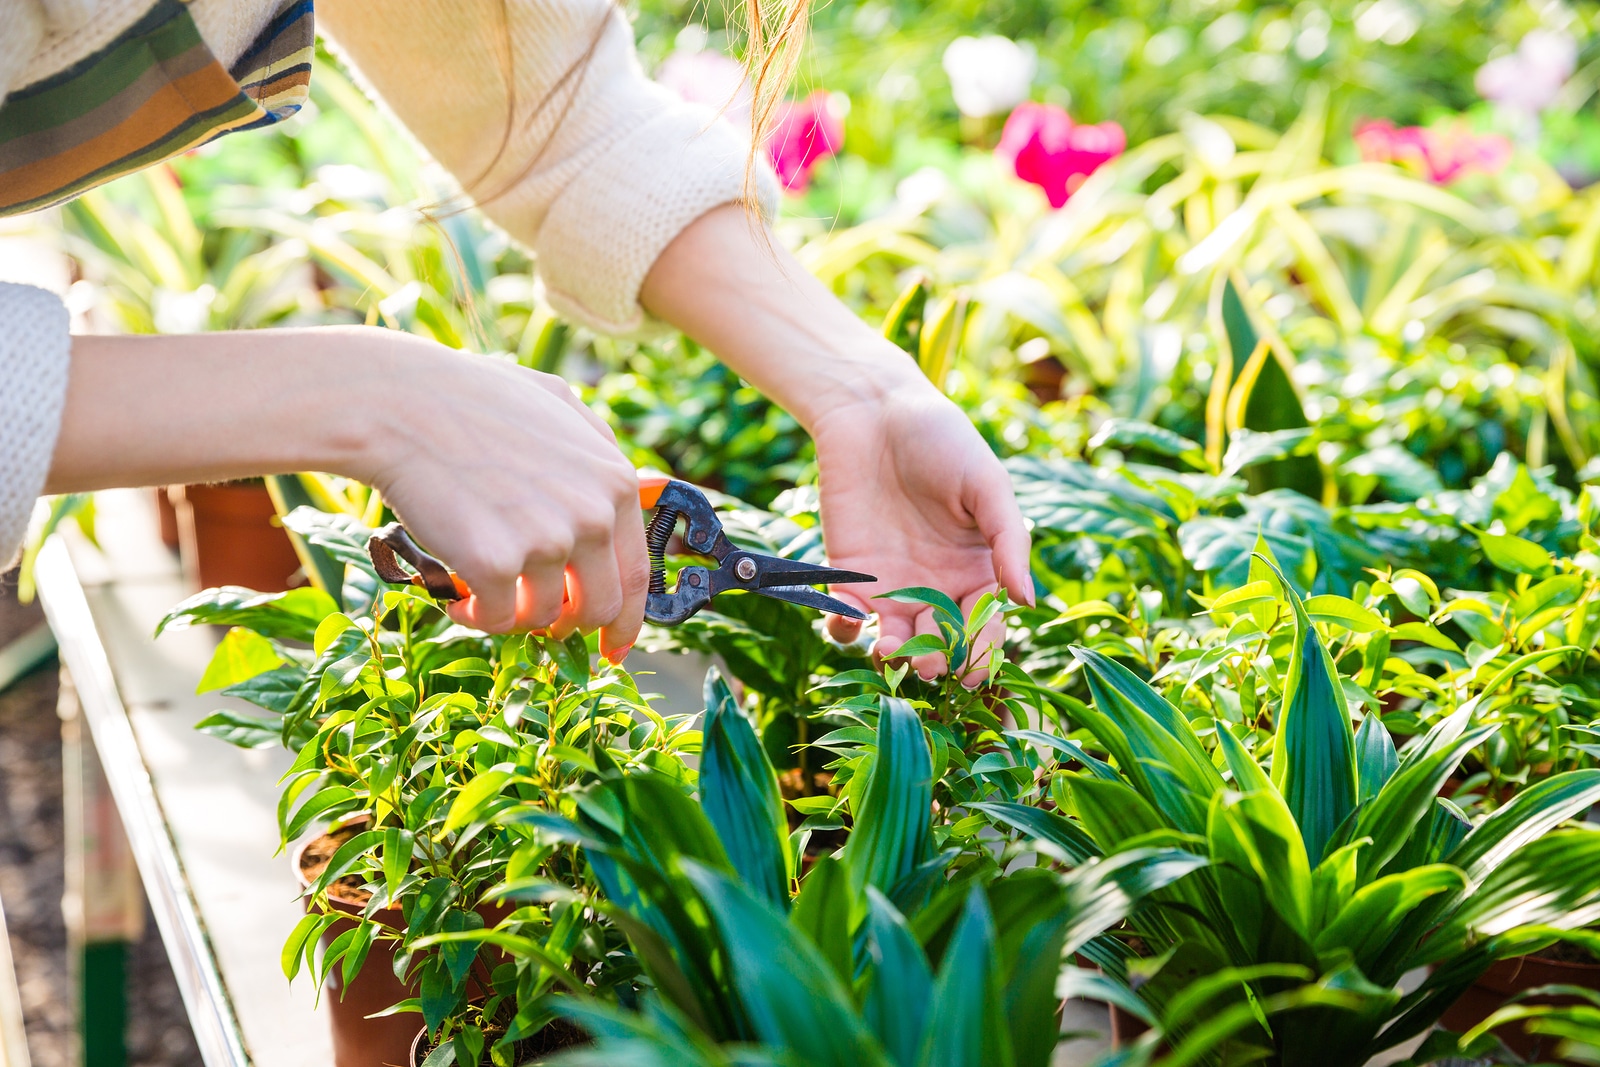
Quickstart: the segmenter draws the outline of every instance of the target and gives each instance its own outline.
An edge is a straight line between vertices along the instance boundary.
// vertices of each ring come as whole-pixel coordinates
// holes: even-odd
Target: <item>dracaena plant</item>
[[[418,980],[420,995],[404,1007],[421,1012],[430,1030],[466,1010],[472,993],[496,998],[487,1010],[509,1045],[540,1020],[498,1013],[499,1005],[531,1004],[556,981],[603,989],[632,978],[630,969],[612,967],[621,939],[564,899],[525,905],[501,902],[494,890],[535,876],[581,887],[587,875],[574,850],[543,845],[525,825],[495,819],[505,809],[557,810],[565,793],[617,767],[649,766],[663,779],[687,774],[678,753],[695,738],[682,719],[664,719],[642,699],[627,672],[608,667],[594,675],[583,638],[492,637],[454,625],[431,599],[408,590],[384,590],[360,616],[338,612],[327,594],[308,588],[268,595],[232,588],[206,591],[176,608],[164,625],[229,624],[201,685],[256,703],[262,714],[220,711],[200,726],[240,746],[283,744],[297,755],[282,780],[278,813],[284,844],[329,823],[348,822],[356,832],[342,842],[308,890],[308,913],[283,947],[284,970],[291,979],[305,967],[319,986],[337,966],[346,984],[361,969],[376,938],[397,943],[396,974]],[[564,963],[560,973],[515,967],[468,944],[417,947],[429,935],[486,926],[505,926]],[[360,919],[319,949],[321,936],[344,915],[328,904],[335,887],[354,884],[365,901]],[[405,922],[381,921],[387,908],[399,909]]]
[[[1367,714],[1356,731],[1334,659],[1296,591],[1275,571],[1270,584],[1289,609],[1293,634],[1275,706],[1257,710],[1273,723],[1252,749],[1253,725],[1203,717],[1211,747],[1188,716],[1125,666],[1088,648],[1075,649],[1091,700],[1071,713],[1107,760],[1088,755],[1077,771],[1058,771],[1050,785],[1057,812],[995,801],[974,806],[1025,840],[1073,863],[1157,844],[1187,849],[1212,861],[1208,869],[1153,896],[1127,925],[1145,954],[1130,963],[1147,1017],[1167,1024],[1178,1040],[1204,1030],[1172,1016],[1193,1010],[1194,981],[1221,974],[1203,993],[1218,1011],[1241,1011],[1298,987],[1320,990],[1312,1000],[1236,1036],[1233,1056],[1255,1047],[1265,1063],[1355,1064],[1422,1031],[1496,958],[1524,953],[1600,917],[1600,833],[1559,827],[1600,799],[1600,770],[1554,774],[1475,823],[1439,792],[1462,758],[1500,727],[1474,724],[1472,707],[1462,707],[1410,743],[1402,756],[1376,714]],[[1434,968],[1409,994],[1397,986],[1401,975],[1425,965]]]
[[[932,832],[932,753],[921,722],[909,702],[888,696],[877,702],[869,762],[850,788],[851,828],[843,848],[800,875],[801,836],[787,833],[774,770],[725,683],[710,674],[697,802],[680,782],[648,770],[618,771],[572,795],[571,819],[527,807],[504,810],[498,821],[536,827],[545,839],[580,844],[606,899],[594,903],[624,929],[651,988],[636,1011],[619,1010],[586,996],[546,1002],[598,1037],[599,1047],[571,1054],[565,1062],[794,1063],[829,1066],[1048,1065],[1057,1039],[1057,983],[1062,957],[1122,918],[1139,898],[1206,865],[1204,858],[1172,849],[1136,850],[1061,877],[1045,868],[946,880],[951,855],[937,850]],[[493,930],[442,935],[437,943],[495,943],[517,953],[518,941]]]

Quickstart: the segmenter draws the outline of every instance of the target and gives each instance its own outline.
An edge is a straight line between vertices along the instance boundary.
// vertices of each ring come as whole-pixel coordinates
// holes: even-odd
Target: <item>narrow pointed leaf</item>
[[[730,862],[748,886],[775,905],[786,909],[789,899],[789,866],[788,831],[775,772],[752,725],[739,708],[721,674],[714,667],[706,673],[704,737],[700,768],[700,803],[726,849]]]

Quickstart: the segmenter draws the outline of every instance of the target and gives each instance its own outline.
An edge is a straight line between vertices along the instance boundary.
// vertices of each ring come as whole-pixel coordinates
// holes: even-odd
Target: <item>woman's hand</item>
[[[601,652],[618,662],[641,627],[649,574],[635,472],[617,449],[611,433],[558,379],[491,358],[467,355],[395,330],[329,327],[198,335],[75,338],[66,407],[46,489],[57,492],[135,485],[211,481],[301,470],[322,470],[376,485],[420,542],[463,576],[475,595],[449,609],[460,622],[490,631],[601,629]]]
[[[1017,507],[1008,475],[963,413],[919,375],[876,399],[838,405],[825,411],[812,426],[819,461],[822,518],[830,565],[877,575],[877,583],[835,587],[831,594],[879,615],[880,633],[874,652],[878,658],[893,658],[894,650],[915,634],[938,634],[931,607],[871,598],[876,594],[910,586],[931,586],[949,594],[967,613],[982,594],[1004,587],[1013,600],[1034,603],[1029,564],[1030,540]],[[1004,618],[996,616],[974,643],[964,680],[977,684],[992,648],[1004,639]],[[827,622],[833,637],[846,643],[858,637],[862,623],[832,615]],[[943,656],[929,654],[912,659],[912,666],[925,679],[945,672]]]
[[[392,450],[369,478],[416,537],[447,561],[474,593],[448,610],[457,621],[492,633],[547,629],[557,636],[601,628],[601,652],[618,663],[632,645],[642,624],[649,568],[634,469],[618,451],[613,433],[559,378],[488,357],[466,355],[418,342],[417,379],[433,383],[421,398],[429,408],[427,416],[395,427]]]
[[[911,358],[866,326],[768,235],[763,235],[736,205],[709,212],[680,233],[659,257],[645,280],[640,297],[646,309],[680,328],[796,417],[815,438],[821,469],[822,513],[830,564],[877,575],[877,584],[841,586],[831,593],[881,616],[880,656],[889,654],[914,633],[936,633],[930,610],[871,597],[875,593],[918,584],[940,589],[969,609],[979,596],[1003,584],[1014,599],[1033,602],[1028,563],[1029,541],[1007,475],[964,415],[928,382]],[[1003,635],[1003,618],[987,626],[969,662],[982,666],[989,646]],[[925,677],[945,672],[941,656],[917,657],[915,667]],[[835,636],[849,641],[860,625],[838,617],[828,623]]]

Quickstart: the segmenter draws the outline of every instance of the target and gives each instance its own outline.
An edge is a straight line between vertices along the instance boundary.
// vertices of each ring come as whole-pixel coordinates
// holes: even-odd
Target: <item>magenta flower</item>
[[[1060,208],[1100,166],[1120,155],[1126,147],[1126,135],[1118,123],[1109,121],[1095,125],[1076,125],[1064,108],[1056,105],[1024,102],[1015,109],[1007,119],[996,153],[999,158],[1011,164],[1018,178],[1043,188],[1052,208]]]
[[[1495,174],[1504,168],[1511,158],[1513,145],[1502,135],[1474,133],[1463,121],[1436,127],[1398,127],[1385,119],[1362,123],[1355,129],[1353,137],[1363,160],[1396,164],[1418,173],[1434,184],[1446,185],[1469,173]]]
[[[843,119],[831,108],[829,93],[818,89],[802,101],[788,101],[781,105],[767,143],[767,151],[780,181],[786,190],[797,193],[805,192],[817,163],[836,154],[842,145],[844,134]]]

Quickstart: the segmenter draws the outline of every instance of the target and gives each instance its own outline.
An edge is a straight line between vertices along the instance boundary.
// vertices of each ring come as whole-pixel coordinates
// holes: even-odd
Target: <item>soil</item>
[[[68,968],[66,933],[61,910],[64,866],[60,723],[56,715],[57,671],[53,660],[0,694],[0,893],[20,992],[29,1051],[33,1067],[72,1067],[76,1064],[74,1004]],[[143,940],[131,947],[128,963],[128,1063],[133,1067],[193,1067],[201,1058],[153,918],[147,915]],[[0,647],[43,621],[37,605],[22,607],[15,600],[15,573],[0,575]]]
[[[1600,958],[1582,946],[1566,942],[1558,942],[1550,947],[1533,954],[1538,958],[1565,963],[1596,966],[1600,964]]]
[[[531,1062],[536,1058],[589,1043],[591,1039],[585,1031],[567,1020],[557,1019],[532,1036],[514,1044],[512,1062],[520,1064]],[[436,1046],[425,1038],[418,1046],[412,1067],[419,1067]],[[485,1044],[485,1051],[480,1064],[490,1064],[488,1048],[496,1038],[492,1030]],[[498,1033],[504,1033],[503,1027]]]
[[[315,881],[326,868],[339,847],[362,830],[362,825],[350,825],[337,828],[309,842],[300,856],[300,874],[308,885]],[[358,907],[364,907],[371,899],[372,895],[362,878],[356,875],[347,875],[335,881],[330,888],[330,895]]]

